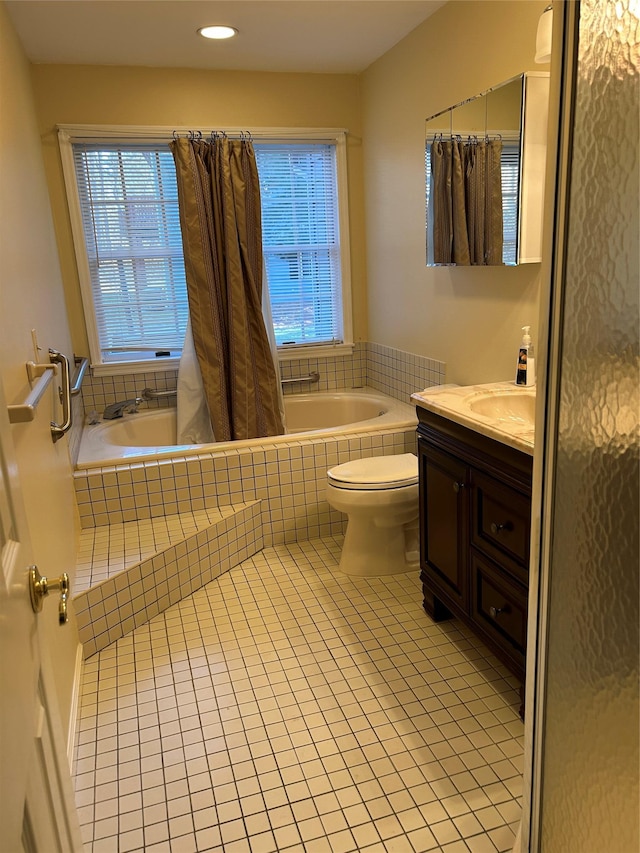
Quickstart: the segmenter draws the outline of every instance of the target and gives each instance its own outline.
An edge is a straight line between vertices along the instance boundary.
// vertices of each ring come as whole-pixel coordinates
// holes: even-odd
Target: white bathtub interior
[[[328,393],[321,392],[285,396],[287,431],[285,435],[231,442],[220,442],[209,445],[176,445],[176,408],[153,409],[125,415],[121,418],[84,426],[77,462],[78,469],[159,458],[196,455],[205,452],[222,452],[226,450],[290,441],[297,436],[309,438],[326,435],[345,435],[371,429],[385,430],[410,427],[416,423],[415,407],[371,389],[355,389]]]

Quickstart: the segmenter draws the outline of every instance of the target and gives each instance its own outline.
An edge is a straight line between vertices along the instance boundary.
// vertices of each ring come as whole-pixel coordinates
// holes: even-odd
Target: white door
[[[38,633],[38,619],[31,606],[28,579],[33,556],[14,456],[4,391],[0,382],[0,852],[5,853],[56,853],[60,851],[80,851],[82,847],[70,776],[55,698],[49,670],[46,649],[42,649]],[[47,576],[47,566],[39,566],[41,574]]]

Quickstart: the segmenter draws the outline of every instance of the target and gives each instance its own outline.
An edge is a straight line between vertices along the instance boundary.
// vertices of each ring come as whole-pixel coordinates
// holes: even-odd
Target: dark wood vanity
[[[518,679],[524,681],[526,642],[532,467],[533,456],[418,406],[418,449],[420,480],[420,561],[425,610],[437,622],[456,615],[475,632]]]

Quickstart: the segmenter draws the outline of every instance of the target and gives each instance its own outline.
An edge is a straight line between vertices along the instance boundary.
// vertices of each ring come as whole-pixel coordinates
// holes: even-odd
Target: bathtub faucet
[[[106,407],[103,413],[103,419],[108,420],[116,419],[122,417],[124,413],[136,413],[138,410],[138,406],[145,401],[141,398],[137,397],[136,398],[111,404]]]

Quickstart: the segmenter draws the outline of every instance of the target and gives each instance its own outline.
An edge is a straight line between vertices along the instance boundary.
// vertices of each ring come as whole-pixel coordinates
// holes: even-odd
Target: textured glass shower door
[[[564,121],[573,131],[560,158],[555,230],[552,311],[556,331],[549,354],[549,388],[554,388],[556,417],[547,425],[554,459],[547,463],[543,507],[548,546],[542,560],[542,604],[541,653],[537,661],[540,696],[536,718],[538,806],[533,809],[530,849],[551,853],[630,853],[638,850],[638,491],[638,321],[639,144],[638,5],[630,0],[589,0],[555,6],[565,16]]]

